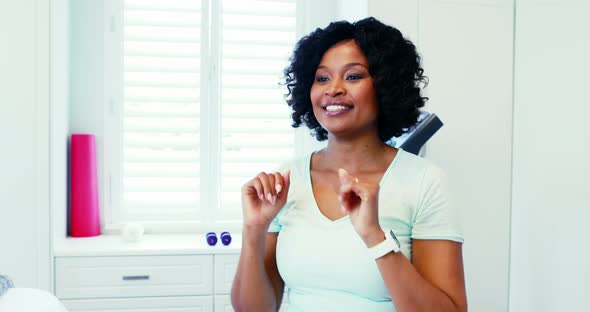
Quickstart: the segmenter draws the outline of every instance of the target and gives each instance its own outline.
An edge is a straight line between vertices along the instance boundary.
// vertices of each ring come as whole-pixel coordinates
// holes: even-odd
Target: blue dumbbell
[[[223,245],[228,246],[231,242],[232,239],[230,233],[228,232],[222,232],[220,237]]]
[[[206,234],[206,240],[209,246],[215,246],[218,240],[217,236],[216,236],[215,232],[210,232]]]

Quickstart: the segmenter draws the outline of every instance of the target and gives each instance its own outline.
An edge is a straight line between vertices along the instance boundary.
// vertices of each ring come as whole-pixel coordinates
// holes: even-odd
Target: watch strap
[[[385,240],[378,244],[372,247],[368,248],[368,250],[370,257],[376,260],[391,252],[397,253],[400,252],[400,246],[398,241],[393,231],[389,230],[390,231],[384,231],[385,236]]]

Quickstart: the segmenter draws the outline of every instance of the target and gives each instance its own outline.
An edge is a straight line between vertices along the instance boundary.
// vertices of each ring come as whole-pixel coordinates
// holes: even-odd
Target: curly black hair
[[[421,65],[421,58],[417,53],[415,45],[404,37],[398,29],[384,24],[376,19],[369,17],[353,23],[345,21],[332,22],[324,29],[318,28],[308,35],[299,40],[290,59],[290,64],[284,71],[285,84],[288,90],[286,97],[288,105],[292,108],[292,126],[296,128],[305,123],[319,141],[327,140],[328,133],[315,118],[310,97],[310,91],[314,82],[316,70],[325,52],[335,44],[345,40],[353,39],[357,43],[367,59],[369,66],[369,72],[373,79],[378,105],[378,132],[380,139],[384,142],[403,134],[416,124],[421,109],[428,98],[421,96],[421,88],[428,84]]]

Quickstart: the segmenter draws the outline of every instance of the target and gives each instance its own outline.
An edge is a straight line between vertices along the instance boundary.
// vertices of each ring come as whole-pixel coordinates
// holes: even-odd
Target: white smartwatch
[[[397,253],[400,252],[400,244],[397,238],[391,229],[390,231],[385,231],[385,240],[382,242],[372,247],[368,248],[368,250],[370,257],[376,260],[391,252]]]

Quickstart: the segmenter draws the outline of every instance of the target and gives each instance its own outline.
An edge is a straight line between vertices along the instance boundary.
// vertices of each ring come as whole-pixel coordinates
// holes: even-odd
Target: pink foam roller
[[[100,235],[100,227],[98,197],[98,186],[96,164],[96,149],[95,136],[91,134],[72,134],[71,139],[71,169],[70,193],[71,207],[70,215],[71,237],[87,237]]]

